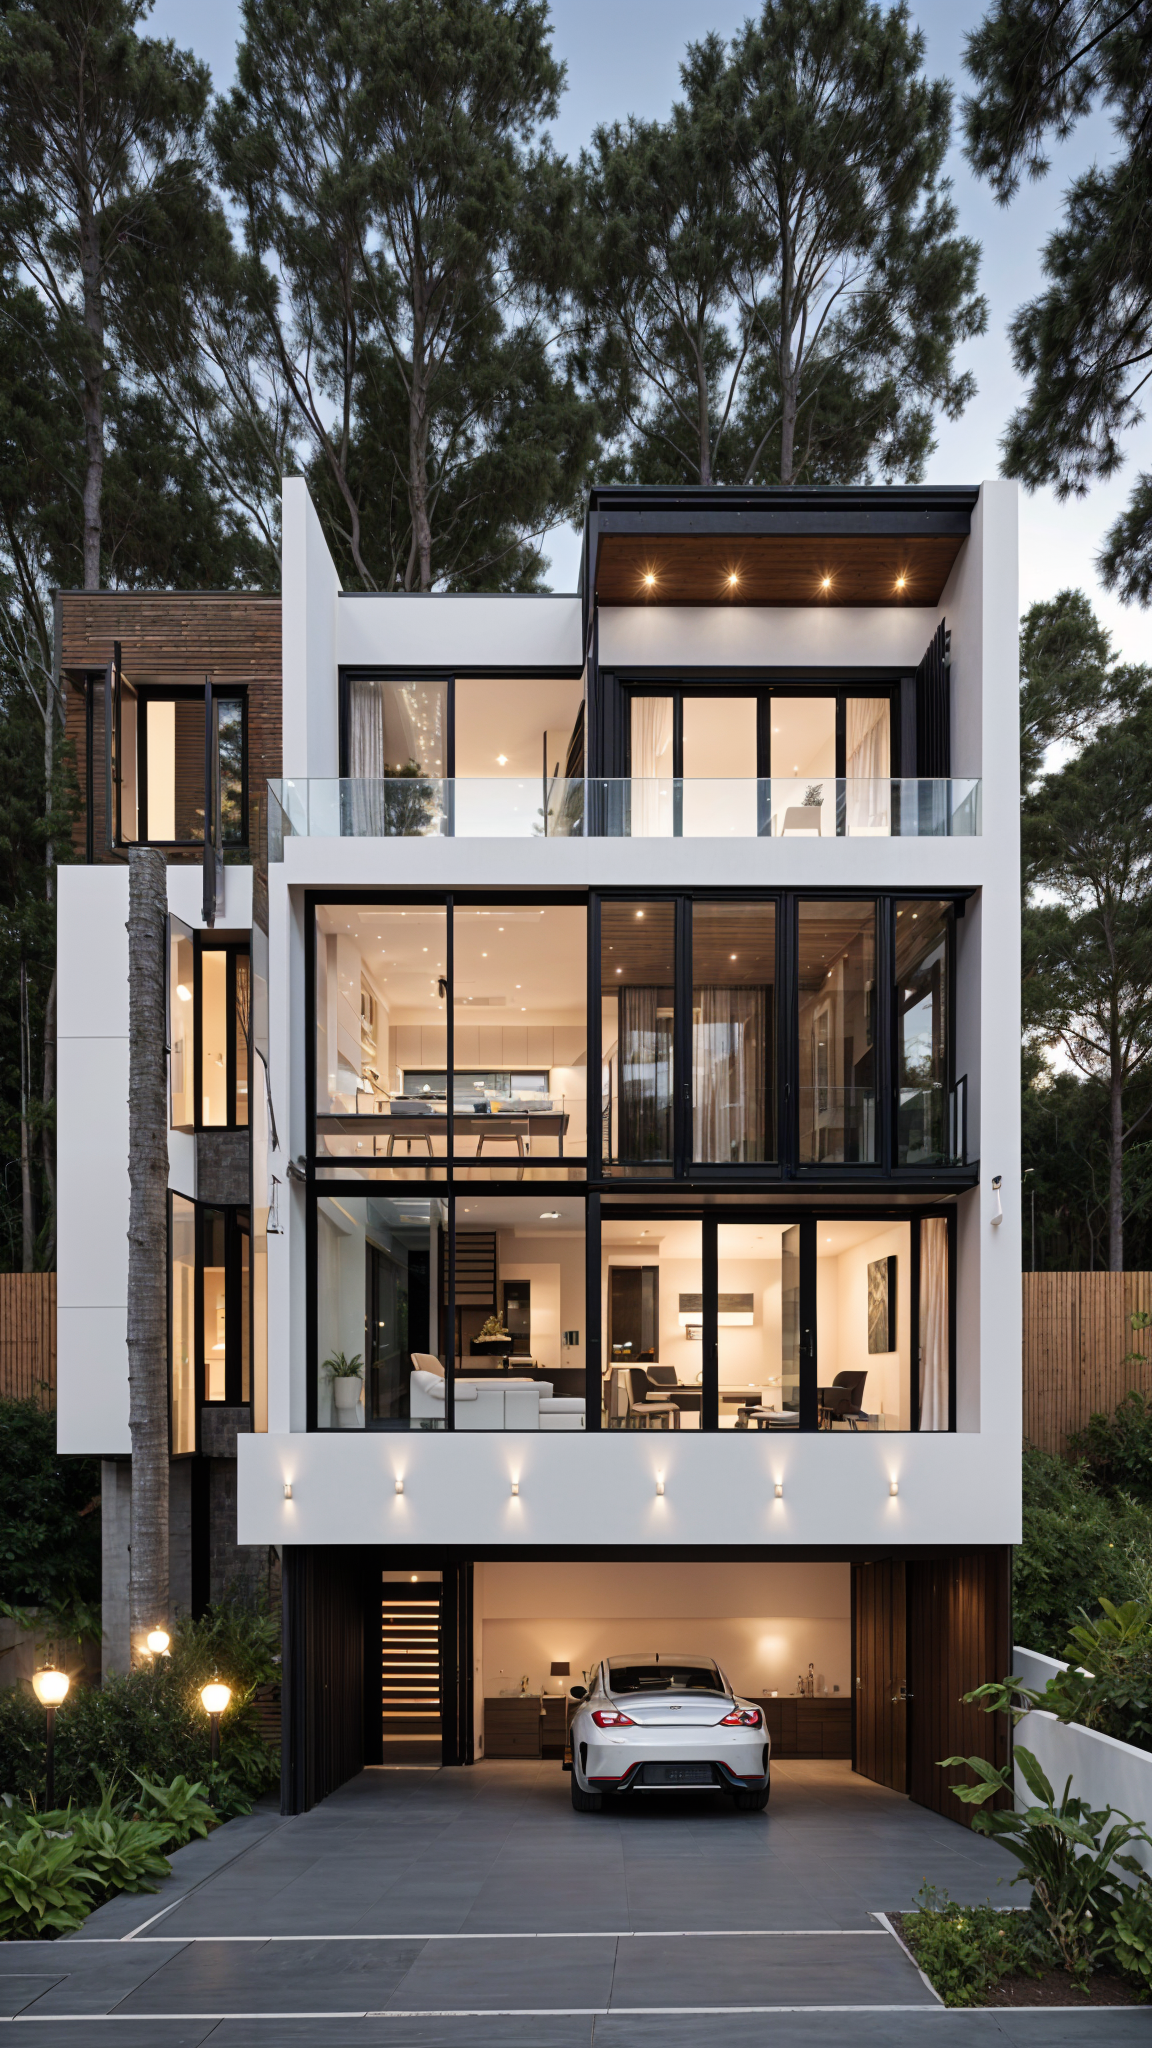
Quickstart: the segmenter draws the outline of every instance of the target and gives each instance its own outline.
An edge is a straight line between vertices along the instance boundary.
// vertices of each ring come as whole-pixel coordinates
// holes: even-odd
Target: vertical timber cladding
[[[968,1826],[975,1811],[952,1796],[950,1785],[976,1781],[966,1769],[941,1770],[940,1761],[952,1755],[977,1755],[999,1767],[1007,1763],[1010,1749],[1008,1717],[963,1704],[963,1695],[987,1681],[1005,1677],[1011,1669],[1011,1550],[1004,1548],[958,1553],[938,1559],[915,1559],[908,1564],[908,1621],[910,1713],[909,1793],[915,1801]]]
[[[99,854],[104,844],[104,724],[103,673],[116,641],[121,643],[123,672],[131,683],[202,684],[207,673],[215,683],[244,684],[247,690],[249,831],[254,846],[264,826],[267,780],[282,774],[281,601],[279,595],[244,592],[71,592],[58,597],[58,640],[61,677],[65,684],[66,728],[83,797],[87,797],[84,677],[100,672],[100,685],[94,692],[93,800],[95,819],[94,843]],[[84,856],[85,822],[81,816],[74,835],[77,856]],[[198,758],[198,781],[203,779],[202,751]]]
[[[862,1775],[899,1793],[908,1791],[908,1707],[902,1695],[906,1692],[907,1616],[907,1566],[903,1559],[885,1559],[852,1566],[855,1730],[854,1768]]]
[[[361,1770],[365,1762],[365,1558],[359,1549],[320,1546],[285,1546],[282,1559],[283,1654],[281,1811],[290,1814],[304,1812]]]

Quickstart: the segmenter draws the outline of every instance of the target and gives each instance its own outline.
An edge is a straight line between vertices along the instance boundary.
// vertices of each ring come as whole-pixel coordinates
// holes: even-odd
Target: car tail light
[[[734,1726],[757,1727],[761,1725],[761,1714],[759,1709],[736,1709],[723,1717],[720,1726]]]
[[[598,1727],[607,1728],[630,1726],[636,1725],[630,1716],[618,1711],[595,1710],[591,1716]]]

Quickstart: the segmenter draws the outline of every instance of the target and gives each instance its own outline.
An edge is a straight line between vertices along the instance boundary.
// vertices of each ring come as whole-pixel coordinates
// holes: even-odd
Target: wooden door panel
[[[908,1709],[903,1697],[907,1689],[906,1563],[886,1560],[853,1566],[855,1753],[855,1768],[859,1773],[901,1794],[908,1790]]]
[[[960,1552],[941,1560],[916,1560],[909,1565],[909,1638],[911,1706],[909,1788],[912,1799],[962,1824],[970,1826],[974,1811],[952,1796],[950,1784],[972,1781],[972,1774],[960,1769],[941,1771],[940,1760],[954,1754],[980,1756],[1000,1767],[1008,1760],[1008,1719],[963,1704],[963,1695],[986,1681],[1008,1675],[1011,1653],[1009,1554],[1005,1548],[980,1552]]]

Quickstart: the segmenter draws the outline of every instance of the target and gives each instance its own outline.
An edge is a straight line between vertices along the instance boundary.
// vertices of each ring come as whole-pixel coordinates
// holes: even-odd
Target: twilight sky
[[[959,422],[940,421],[926,481],[975,483],[998,472],[999,437],[1021,389],[1009,356],[1005,330],[1015,309],[1041,287],[1039,250],[1059,218],[1061,194],[1072,177],[1093,160],[1108,161],[1114,147],[1110,122],[1097,116],[1079,128],[1067,146],[1051,151],[1053,167],[1046,180],[1023,190],[1008,210],[999,209],[954,148],[951,169],[962,230],[983,244],[981,287],[989,303],[989,330],[965,349],[959,361],[974,370],[979,392]],[[552,0],[555,50],[567,65],[568,87],[553,134],[557,149],[574,156],[597,123],[633,114],[663,119],[679,89],[678,66],[686,43],[713,29],[728,38],[754,9],[753,0]],[[1021,607],[1071,584],[1087,588],[1125,657],[1152,661],[1152,612],[1123,606],[1099,587],[1093,564],[1104,533],[1126,500],[1135,471],[1152,463],[1147,426],[1130,437],[1127,465],[1110,484],[1096,486],[1086,499],[1059,504],[1050,492],[1021,497]],[[208,62],[218,91],[231,83],[239,24],[238,0],[156,0],[147,30],[176,40]],[[949,77],[959,100],[965,88],[962,59],[964,37],[984,12],[978,0],[911,0],[911,12],[926,34],[928,73]],[[576,587],[578,538],[564,530],[553,536],[551,581],[559,589]]]

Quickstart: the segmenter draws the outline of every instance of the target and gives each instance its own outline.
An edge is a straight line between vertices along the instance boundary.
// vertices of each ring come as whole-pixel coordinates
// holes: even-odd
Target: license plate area
[[[699,1763],[649,1762],[643,1768],[642,1781],[645,1786],[654,1788],[691,1787],[710,1787],[716,1782],[713,1766],[707,1762]]]

